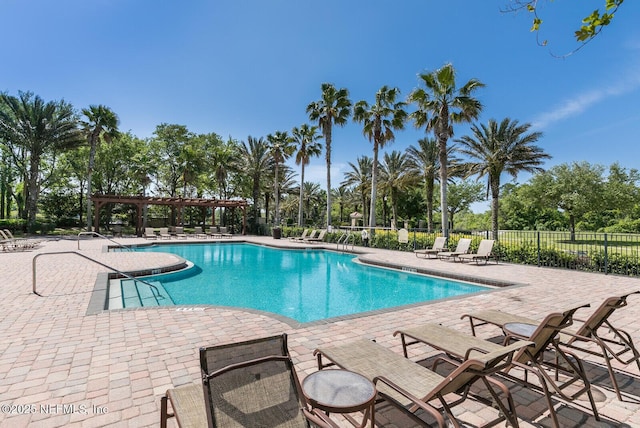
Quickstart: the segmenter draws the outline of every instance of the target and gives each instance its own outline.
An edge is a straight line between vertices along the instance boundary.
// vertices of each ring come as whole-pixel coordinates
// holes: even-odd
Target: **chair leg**
[[[162,428],[166,428],[167,426],[168,411],[167,410],[167,403],[168,399],[166,395],[164,395],[161,399],[161,416],[160,427]]]

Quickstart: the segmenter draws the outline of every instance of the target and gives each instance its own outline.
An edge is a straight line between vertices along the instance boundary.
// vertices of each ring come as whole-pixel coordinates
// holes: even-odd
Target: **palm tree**
[[[294,127],[292,131],[293,137],[298,146],[298,150],[295,157],[295,164],[301,166],[300,183],[300,194],[298,212],[298,226],[303,226],[303,208],[304,176],[305,166],[309,164],[311,156],[319,156],[321,153],[322,145],[316,141],[321,137],[317,134],[317,127],[306,124],[303,124],[300,128]]]
[[[351,193],[349,189],[346,185],[342,184],[339,187],[332,190],[332,197],[334,201],[338,204],[339,210],[339,217],[340,223],[343,223],[344,214],[344,207],[351,197]]]
[[[532,125],[528,123],[520,125],[517,120],[506,118],[499,124],[493,119],[489,120],[488,125],[478,126],[474,124],[471,128],[473,136],[464,136],[456,141],[463,145],[458,151],[477,161],[466,164],[467,176],[476,175],[480,178],[486,175],[488,179],[487,194],[491,191],[492,203],[492,228],[494,240],[498,238],[498,220],[500,179],[503,172],[507,172],[515,179],[520,171],[533,172],[544,171],[540,166],[544,159],[551,158],[540,147],[533,145],[542,136],[542,132],[527,132]]]
[[[95,156],[97,148],[102,138],[106,143],[110,143],[111,141],[119,136],[118,125],[119,121],[118,117],[109,107],[102,105],[90,105],[89,108],[82,109],[82,114],[88,119],[80,122],[87,136],[90,149],[89,152],[89,162],[87,174],[87,196],[86,200],[87,204],[86,210],[87,222],[87,232],[92,230],[91,202],[92,182],[92,176],[95,163]]]
[[[370,208],[369,216],[369,227],[376,227],[375,211],[378,173],[378,155],[379,149],[384,147],[387,142],[391,142],[395,140],[394,130],[403,129],[407,114],[404,108],[405,102],[395,102],[400,90],[396,88],[390,88],[385,85],[376,93],[375,100],[375,104],[369,106],[367,102],[363,100],[355,104],[354,109],[354,120],[363,123],[363,133],[369,140],[373,142],[373,161]]]
[[[447,142],[454,134],[452,124],[465,123],[477,118],[482,108],[481,102],[471,96],[477,89],[485,86],[478,79],[471,79],[457,90],[455,79],[455,70],[451,64],[447,64],[432,73],[424,73],[419,76],[425,88],[416,88],[409,96],[409,101],[417,105],[418,110],[410,114],[416,127],[425,127],[427,132],[433,131],[439,145],[441,209],[443,234],[448,237],[447,204]]]
[[[349,98],[348,90],[344,88],[337,90],[333,84],[327,83],[323,83],[321,86],[322,95],[319,101],[312,102],[307,106],[306,111],[311,121],[317,121],[322,132],[325,142],[327,173],[327,227],[331,227],[331,177],[330,173],[331,161],[332,125],[345,126],[351,113],[351,102]]]
[[[0,93],[0,139],[10,150],[14,158],[14,162],[19,165],[26,182],[27,222],[28,229],[32,230],[35,224],[40,186],[40,164],[43,157],[48,154],[73,148],[79,146],[84,140],[78,128],[78,120],[71,105],[63,101],[57,102],[53,101],[47,102],[30,92],[20,92],[18,97],[11,96],[5,93]]]
[[[418,148],[412,145],[407,150],[407,154],[409,158],[409,165],[415,174],[421,177],[425,185],[425,189],[427,209],[427,226],[429,232],[433,232],[433,220],[435,181],[439,179],[439,165],[438,145],[436,140],[431,138],[423,138],[418,141]],[[448,175],[448,179],[452,179],[452,174],[456,176],[460,175],[459,168],[460,160],[455,155],[455,146],[447,146]]]
[[[386,188],[391,199],[392,215],[393,219],[398,223],[398,210],[397,208],[399,195],[416,183],[417,176],[410,166],[410,161],[407,154],[395,150],[390,153],[385,153],[383,163],[381,166],[383,170],[383,186]]]
[[[294,141],[288,134],[287,132],[278,131],[273,134],[269,134],[267,137],[269,144],[269,151],[273,160],[274,170],[274,187],[275,211],[274,222],[276,226],[280,226],[280,214],[279,210],[280,196],[280,188],[278,180],[278,173],[279,165],[287,160],[293,153],[295,149],[293,145]]]
[[[425,137],[418,140],[419,149],[412,145],[407,150],[411,163],[411,167],[417,174],[421,175],[425,185],[426,200],[427,208],[427,227],[429,233],[433,232],[433,201],[435,185],[436,173],[439,169],[438,156],[438,147],[435,139]]]
[[[350,162],[348,163],[352,170],[345,172],[345,179],[341,184],[353,187],[355,192],[359,194],[362,204],[364,218],[367,218],[367,196],[370,192],[371,187],[372,162],[373,164],[372,158],[365,156],[357,157],[357,166]]]
[[[263,176],[268,174],[271,163],[271,159],[269,155],[269,147],[262,137],[256,138],[249,136],[246,142],[242,141],[239,150],[239,161],[242,169],[249,178],[251,182],[251,186],[253,205],[253,211],[254,227],[257,226],[257,222],[259,217],[259,202],[261,191],[261,185]]]

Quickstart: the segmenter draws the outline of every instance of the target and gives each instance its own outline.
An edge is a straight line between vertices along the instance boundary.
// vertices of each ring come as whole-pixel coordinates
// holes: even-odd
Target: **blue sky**
[[[0,68],[0,90],[15,95],[20,90],[33,92],[47,100],[64,99],[80,109],[92,104],[106,104],[120,116],[120,128],[143,138],[150,137],[158,123],[183,124],[196,133],[212,132],[242,140],[288,130],[309,121],[305,111],[309,102],[319,99],[322,81],[349,89],[352,101],[371,100],[382,85],[399,87],[403,98],[418,85],[418,73],[434,70],[449,62],[454,65],[460,85],[474,77],[487,85],[475,94],[485,106],[479,122],[506,117],[531,124],[545,134],[538,144],[553,157],[544,166],[583,160],[608,165],[616,161],[626,168],[640,168],[640,26],[640,1],[626,0],[611,26],[579,52],[563,60],[549,54],[564,54],[577,46],[572,37],[583,16],[604,4],[604,0],[566,0],[543,3],[540,14],[544,21],[540,37],[548,40],[548,47],[537,46],[535,34],[529,32],[531,15],[500,13],[509,0],[480,1],[476,0],[327,0],[319,3],[302,0],[190,0],[182,3],[151,0],[0,0],[4,64]],[[334,130],[332,184],[337,185],[358,156],[372,155],[372,145],[362,134],[361,124],[354,123]],[[384,150],[404,150],[425,135],[409,123]],[[312,160],[305,179],[325,185],[324,156]],[[468,133],[468,125],[455,128],[456,138]]]

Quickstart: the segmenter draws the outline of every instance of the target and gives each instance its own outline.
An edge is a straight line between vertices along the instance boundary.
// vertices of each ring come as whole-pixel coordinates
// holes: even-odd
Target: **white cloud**
[[[610,85],[606,87],[585,92],[565,101],[551,110],[538,115],[533,119],[532,127],[535,129],[542,129],[562,120],[569,117],[578,115],[597,103],[607,98],[612,97],[631,92],[640,87],[640,73],[638,67],[634,67],[625,75],[621,76],[617,83]]]

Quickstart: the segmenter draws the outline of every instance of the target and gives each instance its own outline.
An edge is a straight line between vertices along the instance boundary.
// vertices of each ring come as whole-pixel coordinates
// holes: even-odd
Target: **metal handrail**
[[[32,289],[33,293],[41,297],[44,297],[36,291],[36,261],[41,256],[47,255],[68,254],[74,254],[93,262],[114,272],[130,280],[133,280],[135,285],[136,282],[140,282],[150,287],[155,298],[164,299],[156,286],[145,281],[132,276],[85,255],[74,251],[64,251],[62,252],[49,252],[37,254],[32,261]]]
[[[80,236],[83,235],[91,235],[100,237],[114,243],[120,247],[128,250],[131,251],[132,249],[131,247],[121,244],[114,240],[108,237],[96,232],[92,231],[84,231],[86,232],[82,232],[78,233],[78,240],[77,238],[78,246],[78,250],[80,250]]]

